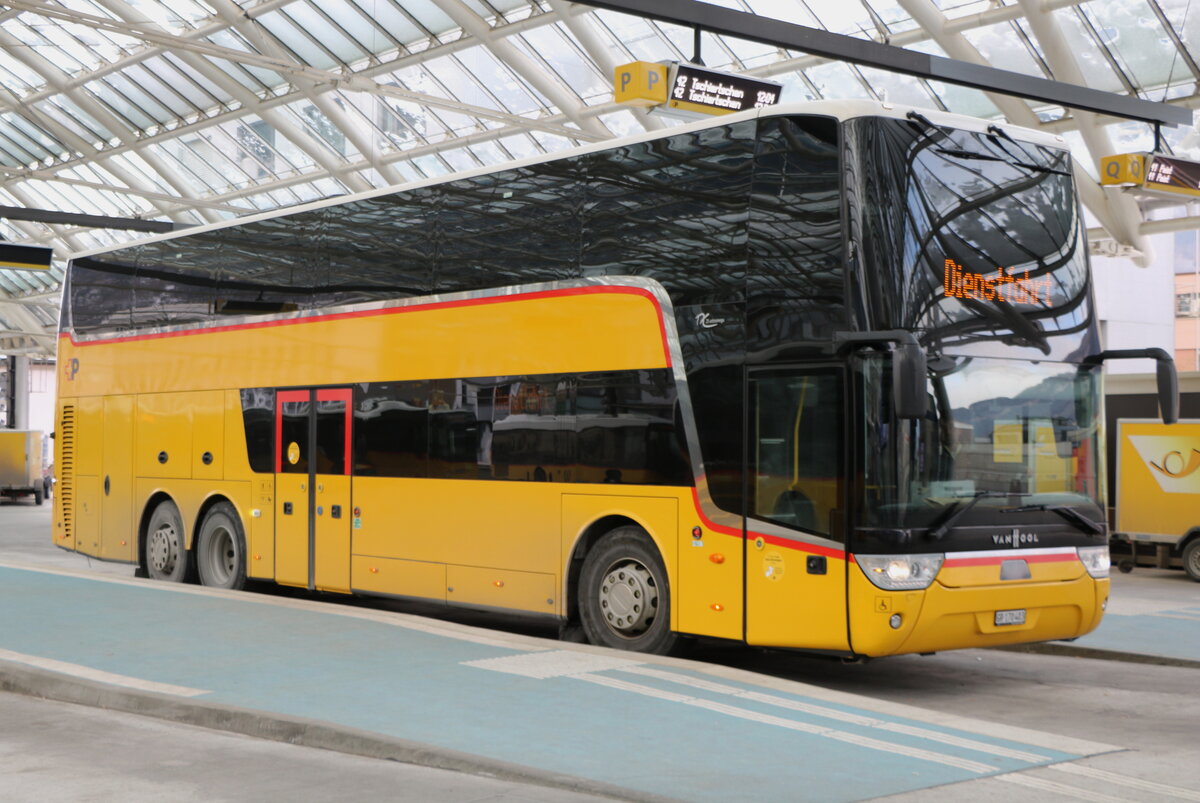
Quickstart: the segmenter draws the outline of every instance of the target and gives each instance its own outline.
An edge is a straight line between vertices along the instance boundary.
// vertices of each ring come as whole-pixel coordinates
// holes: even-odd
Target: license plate
[[[996,626],[1017,625],[1021,625],[1025,624],[1026,618],[1026,609],[1015,609],[1013,610],[1001,610],[995,612],[994,623]]]

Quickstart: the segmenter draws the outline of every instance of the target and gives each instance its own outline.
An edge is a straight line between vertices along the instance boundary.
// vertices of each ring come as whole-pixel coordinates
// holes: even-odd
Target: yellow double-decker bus
[[[239,589],[250,578],[326,592],[408,598],[546,617],[600,645],[663,653],[693,635],[857,657],[1078,637],[1099,623],[1109,590],[1100,442],[1099,345],[1081,220],[1065,143],[1053,136],[864,102],[826,102],[762,110],[524,162],[283,210],[80,255],[70,262],[62,305],[54,542],[63,548],[134,565],[151,578]]]

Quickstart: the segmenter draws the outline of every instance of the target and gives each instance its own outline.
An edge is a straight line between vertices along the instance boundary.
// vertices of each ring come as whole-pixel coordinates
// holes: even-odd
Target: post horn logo
[[[1200,449],[1193,448],[1186,461],[1181,451],[1175,450],[1166,453],[1158,463],[1150,461],[1149,465],[1155,470],[1169,477],[1176,479],[1181,479],[1195,473],[1200,467]]]
[[[1200,443],[1195,436],[1175,436],[1130,435],[1129,439],[1150,474],[1164,493],[1200,494]]]

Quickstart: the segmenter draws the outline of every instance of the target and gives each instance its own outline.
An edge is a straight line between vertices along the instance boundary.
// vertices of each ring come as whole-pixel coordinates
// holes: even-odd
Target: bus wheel
[[[231,589],[242,589],[246,581],[245,539],[237,513],[229,503],[221,502],[212,507],[206,514],[201,524],[197,542],[196,558],[200,581],[203,585]]]
[[[616,529],[603,536],[586,556],[580,577],[579,604],[583,628],[590,642],[599,645],[656,654],[669,654],[676,645],[677,637],[670,629],[670,599],[665,567],[651,540],[641,528],[629,526]]]
[[[1195,538],[1184,549],[1182,555],[1183,566],[1189,577],[1194,580],[1200,582],[1200,538]]]
[[[167,500],[158,504],[150,518],[147,531],[146,546],[146,563],[149,576],[154,579],[176,582],[183,582],[188,571],[188,553],[184,546],[184,533],[182,519],[177,507],[172,501]]]

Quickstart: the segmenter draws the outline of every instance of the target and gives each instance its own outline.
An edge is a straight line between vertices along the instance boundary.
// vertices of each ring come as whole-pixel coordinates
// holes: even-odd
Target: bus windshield
[[[1093,401],[1097,367],[971,357],[939,358],[931,363],[928,413],[922,420],[896,420],[890,413],[887,359],[873,356],[860,363],[866,405],[861,434],[864,474],[863,523],[869,527],[933,530],[939,537],[973,520],[972,511],[995,522],[997,508],[1008,513],[1041,513],[1043,523],[1064,524],[1092,535],[1103,518],[1098,460],[1099,414]],[[1014,517],[1013,525],[1025,523]]]

